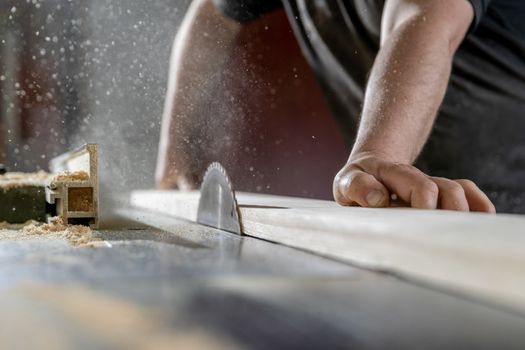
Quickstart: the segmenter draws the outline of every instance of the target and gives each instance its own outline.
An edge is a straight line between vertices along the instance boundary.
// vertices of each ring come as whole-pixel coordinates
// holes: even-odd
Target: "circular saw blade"
[[[214,162],[208,168],[204,176],[201,188],[201,198],[200,196],[197,218],[197,222],[201,224],[241,235],[241,227],[239,217],[239,211],[234,191],[232,187],[231,182],[224,168],[220,163]]]

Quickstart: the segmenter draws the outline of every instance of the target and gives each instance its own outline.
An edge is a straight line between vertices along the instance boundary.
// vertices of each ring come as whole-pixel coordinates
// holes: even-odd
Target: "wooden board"
[[[378,270],[390,272],[418,282],[429,284],[513,308],[525,313],[525,218],[515,215],[496,215],[442,211],[428,211],[403,208],[373,209],[337,206],[334,202],[252,194],[238,193],[237,197],[240,207],[242,228],[245,234]],[[138,191],[131,194],[131,206],[195,221],[199,196],[199,192],[155,191]]]

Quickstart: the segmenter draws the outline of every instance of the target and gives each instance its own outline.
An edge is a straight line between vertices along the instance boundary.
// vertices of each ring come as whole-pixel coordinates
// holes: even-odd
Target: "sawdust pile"
[[[85,181],[89,180],[89,175],[86,171],[80,170],[82,171],[77,171],[73,172],[67,171],[61,172],[54,175],[50,182],[52,183],[71,182]]]
[[[25,240],[34,239],[35,237],[53,239],[67,239],[73,246],[96,246],[103,241],[99,238],[94,236],[93,232],[88,226],[76,225],[65,225],[61,217],[54,217],[48,224],[30,220],[22,224],[13,224],[5,222],[0,222],[0,240]]]
[[[30,223],[22,228],[22,233],[29,235],[47,235],[52,234],[53,236],[64,237],[73,245],[78,246],[87,245],[95,241],[100,241],[100,238],[95,238],[92,231],[88,226],[76,225],[69,225],[64,223],[62,217],[55,217],[50,220],[50,223],[40,224]]]
[[[35,186],[44,187],[49,180],[51,176],[50,174],[44,171],[40,171],[33,173],[9,172],[0,176],[0,188],[5,192],[11,189],[24,187]]]

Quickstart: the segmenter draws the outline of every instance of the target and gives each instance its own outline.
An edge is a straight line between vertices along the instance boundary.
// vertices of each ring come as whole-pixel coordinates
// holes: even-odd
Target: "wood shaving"
[[[73,172],[67,171],[61,172],[54,175],[50,182],[52,183],[73,182],[85,181],[89,180],[89,175],[86,171],[80,170],[82,171],[77,171]]]
[[[33,173],[9,172],[0,176],[0,188],[5,192],[11,189],[16,188],[26,187],[33,186],[39,186],[44,187],[49,180],[51,176],[50,174],[44,171],[40,171]]]
[[[91,242],[96,241],[100,241],[100,238],[94,237],[91,229],[88,226],[64,224],[62,217],[55,217],[50,219],[50,223],[46,223],[42,224],[38,223],[30,223],[22,228],[22,233],[30,236],[33,235],[50,235],[66,238],[72,245],[79,246],[90,245]]]

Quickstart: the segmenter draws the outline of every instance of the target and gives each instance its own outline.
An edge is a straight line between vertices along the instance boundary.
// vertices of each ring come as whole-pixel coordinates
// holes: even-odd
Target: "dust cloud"
[[[108,199],[129,189],[150,188],[154,185],[154,173],[160,129],[160,123],[167,82],[169,56],[173,40],[189,1],[157,0],[153,1],[131,0],[104,0],[82,1],[42,0],[20,1],[11,0],[0,3],[0,89],[2,96],[0,103],[0,145],[0,163],[5,163],[12,171],[34,171],[47,168],[48,161],[53,157],[85,143],[98,143],[100,147],[100,166],[101,192]],[[109,202],[102,197],[101,204]]]

